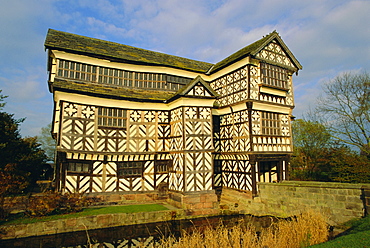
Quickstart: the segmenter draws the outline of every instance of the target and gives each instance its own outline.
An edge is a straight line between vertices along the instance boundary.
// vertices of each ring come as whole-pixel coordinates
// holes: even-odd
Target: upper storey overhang
[[[59,91],[100,97],[105,98],[143,102],[169,103],[181,98],[215,99],[217,97],[217,93],[199,76],[198,76],[188,84],[184,86],[176,92],[163,91],[157,90],[148,90],[133,88],[117,87],[113,86],[72,81],[61,79],[55,79],[51,85],[50,83],[51,92]]]

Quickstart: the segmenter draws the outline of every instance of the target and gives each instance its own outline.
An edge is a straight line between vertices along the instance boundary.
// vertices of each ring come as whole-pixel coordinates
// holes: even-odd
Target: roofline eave
[[[129,97],[117,96],[100,93],[94,93],[83,91],[70,89],[66,89],[61,87],[56,87],[52,86],[52,91],[54,94],[56,90],[57,91],[68,93],[75,93],[88,96],[106,98],[106,99],[123,100],[139,102],[143,102],[160,103],[165,103],[168,101],[165,99],[155,99],[141,98]]]
[[[153,63],[141,61],[137,61],[124,59],[111,56],[95,54],[96,53],[90,53],[79,51],[68,49],[55,47],[45,46],[45,48],[51,50],[55,50],[80,55],[92,57],[99,59],[102,59],[112,61],[110,62],[124,63],[136,65],[155,66],[177,69],[192,72],[204,74],[206,74],[209,69],[205,70],[198,70],[189,68],[185,68],[177,66],[173,66],[164,64],[157,63]],[[210,65],[210,69],[212,66],[214,65]]]

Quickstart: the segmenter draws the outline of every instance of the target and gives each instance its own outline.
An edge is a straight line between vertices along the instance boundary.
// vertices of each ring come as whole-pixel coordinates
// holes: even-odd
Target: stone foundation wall
[[[169,192],[169,197],[167,201],[170,204],[178,208],[184,209],[188,215],[206,215],[210,214],[211,215],[219,213],[219,204],[217,196],[215,191],[208,191],[204,192],[184,193]]]
[[[252,199],[247,192],[238,192],[225,189],[221,195],[221,208],[224,212],[231,211],[258,216],[269,215],[280,217],[294,216],[308,209],[320,212],[328,217],[329,224],[335,225],[346,222],[351,219],[363,217],[370,209],[370,184],[351,184],[341,183],[319,182],[288,181],[279,183],[258,183],[258,196]]]

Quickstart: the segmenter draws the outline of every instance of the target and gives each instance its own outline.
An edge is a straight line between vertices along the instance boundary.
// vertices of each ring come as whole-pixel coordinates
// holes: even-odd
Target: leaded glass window
[[[115,108],[99,107],[98,110],[98,126],[112,127],[126,129],[127,125],[127,110],[123,109]]]
[[[168,172],[172,167],[172,160],[159,160],[155,161],[156,174],[157,173],[168,173]]]
[[[94,66],[76,62],[63,60],[59,60],[58,71],[58,76],[61,77],[79,80],[86,81],[96,81],[96,67]]]
[[[288,88],[288,72],[286,69],[276,66],[264,63],[261,63],[261,71],[262,83],[265,85],[279,88],[286,89]]]
[[[117,163],[118,172],[118,176],[121,177],[141,177],[142,175],[145,162],[146,161],[123,161],[125,162],[121,162]]]
[[[83,161],[71,161],[67,163],[67,171],[72,172],[89,172],[90,168],[91,162]]]
[[[280,121],[279,114],[270,112],[265,112],[263,111],[261,115],[261,119],[262,135],[279,135],[281,134],[280,129]]]
[[[157,73],[136,72],[113,68],[103,67],[81,63],[59,59],[58,62],[58,69],[57,76],[64,78],[93,82],[103,84],[113,85],[127,87],[131,87],[147,89],[157,89],[169,91],[176,91],[191,81],[191,79],[177,76]]]

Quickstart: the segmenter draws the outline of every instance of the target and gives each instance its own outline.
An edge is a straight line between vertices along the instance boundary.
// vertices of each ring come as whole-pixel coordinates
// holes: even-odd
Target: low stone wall
[[[160,222],[174,220],[178,220],[187,218],[184,210],[166,210],[164,211],[129,213],[124,213],[108,214],[82,217],[67,219],[60,219],[52,221],[32,223],[28,224],[6,225],[0,226],[0,239],[10,239],[34,236],[48,235],[61,233],[72,232],[96,229],[129,225]]]
[[[86,195],[89,197],[94,197],[97,201],[92,205],[121,205],[132,204],[155,203],[167,202],[172,205],[174,209],[170,210],[151,212],[127,213],[121,213],[100,215],[50,221],[26,224],[8,225],[4,225],[0,226],[0,239],[10,239],[35,236],[47,235],[88,230],[121,226],[138,224],[162,222],[173,220],[177,220],[190,219],[207,216],[215,216],[220,214],[217,197],[214,191],[201,192],[185,194],[172,192],[166,196],[161,195],[156,192],[122,194],[124,193],[107,193],[103,194],[99,193]]]
[[[297,215],[307,210],[312,210],[320,212],[328,217],[328,223],[335,226],[351,219],[365,216],[370,210],[370,184],[352,184],[317,182],[305,182],[289,181],[278,183],[259,183],[258,196],[253,198],[250,191],[239,191],[223,187],[219,202],[214,191],[190,194],[185,194],[169,192],[167,202],[181,209],[152,212],[130,213],[121,213],[100,215],[58,220],[38,223],[0,226],[0,239],[10,239],[54,234],[128,225],[188,219],[206,216],[237,214],[248,214],[256,216],[263,216],[288,217]],[[159,198],[157,193],[151,194],[115,194],[93,195],[105,203],[126,204],[142,202],[153,203]]]
[[[293,216],[309,209],[320,212],[325,215],[328,219],[329,224],[336,225],[343,223],[351,219],[365,216],[370,205],[370,184],[350,184],[342,183],[320,182],[288,181],[279,183],[258,183],[259,190],[258,197],[251,199],[249,192],[239,192],[232,190],[224,189],[221,196],[221,208],[226,212],[231,210],[246,214],[251,214],[257,216],[270,215],[278,217],[284,217]]]

